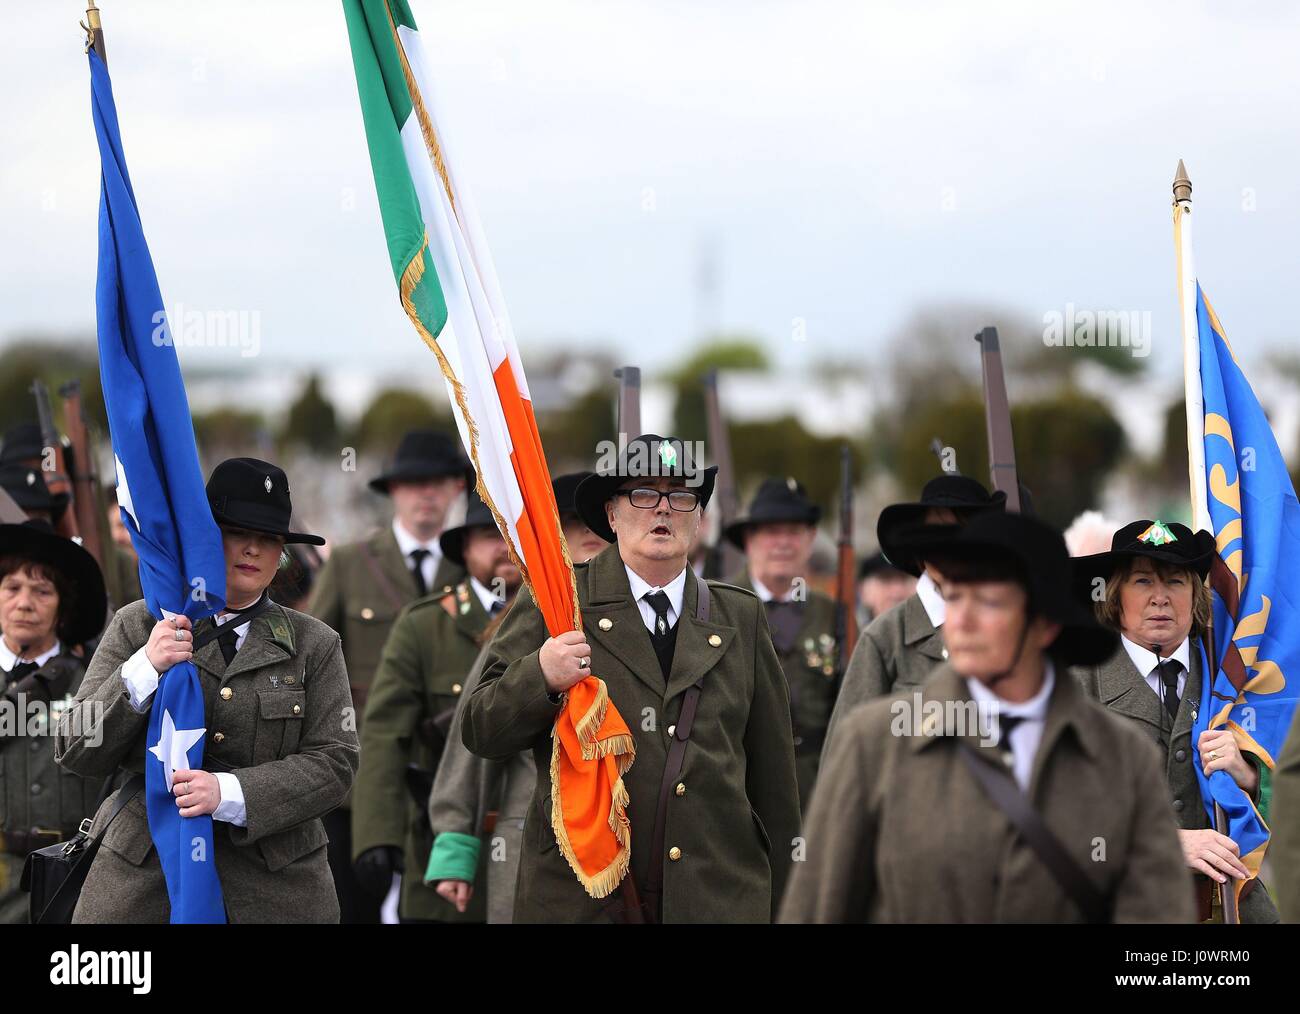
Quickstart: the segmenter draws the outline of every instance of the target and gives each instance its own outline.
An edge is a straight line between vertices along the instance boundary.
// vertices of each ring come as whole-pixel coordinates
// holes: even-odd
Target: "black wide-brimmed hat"
[[[468,496],[466,514],[460,525],[444,530],[440,536],[439,543],[445,557],[460,566],[465,566],[464,545],[470,531],[475,528],[490,528],[497,531],[497,525],[491,510],[482,499],[475,488],[470,487],[467,492]]]
[[[278,466],[253,458],[242,457],[224,460],[214,468],[205,487],[214,519],[221,526],[281,536],[286,543],[303,543],[320,546],[325,544],[325,539],[315,535],[290,531],[292,507],[287,476]]]
[[[32,422],[24,422],[13,425],[0,436],[0,464],[7,464],[29,462],[41,458],[44,453],[44,442],[39,424]]]
[[[1118,644],[1117,634],[1099,623],[1092,611],[1081,603],[1072,590],[1073,569],[1063,536],[1049,525],[1024,515],[989,511],[971,518],[965,525],[915,525],[900,534],[900,541],[909,552],[924,558],[959,561],[1008,561],[1022,578],[1033,613],[1063,626],[1060,633],[1048,650],[1064,664],[1096,665],[1110,658]]]
[[[821,508],[810,499],[804,486],[792,477],[764,479],[748,507],[748,513],[727,525],[723,532],[724,537],[734,546],[743,551],[746,531],[753,526],[770,523],[795,523],[815,525],[821,520]]]
[[[1186,569],[1195,573],[1203,580],[1208,574],[1217,549],[1214,536],[1205,530],[1193,532],[1185,525],[1154,520],[1138,520],[1124,526],[1113,534],[1111,551],[1075,558],[1073,562],[1077,586],[1082,590],[1096,578],[1108,579],[1120,562],[1128,558],[1145,557],[1157,562]]]
[[[890,562],[883,553],[878,552],[863,560],[859,568],[858,579],[860,581],[874,575],[891,573],[911,576]]]
[[[60,603],[60,620],[57,632],[61,642],[68,647],[88,642],[102,631],[106,621],[108,603],[103,575],[93,556],[78,544],[55,533],[49,525],[41,521],[29,521],[22,524],[0,524],[0,558],[12,556],[46,564],[65,576],[73,590],[71,603]]]
[[[389,484],[394,481],[417,481],[448,477],[463,477],[469,484],[474,482],[474,469],[464,454],[458,437],[443,432],[431,430],[413,430],[401,437],[395,456],[381,474],[367,483],[372,490],[386,495],[389,491]]]
[[[697,493],[701,509],[705,508],[712,494],[718,469],[716,465],[701,468],[690,454],[687,446],[680,438],[643,434],[629,440],[614,465],[598,470],[580,483],[575,493],[576,512],[590,529],[608,542],[616,542],[616,537],[607,520],[605,505],[619,487],[630,479],[642,478],[679,477],[686,480],[687,488]]]
[[[918,577],[923,569],[921,559],[905,549],[897,537],[905,530],[923,523],[927,512],[933,508],[947,508],[964,517],[990,511],[1003,512],[1007,495],[999,490],[991,494],[981,483],[970,477],[952,474],[944,474],[928,481],[924,487],[919,501],[894,504],[884,508],[879,517],[877,527],[878,542],[884,555],[898,568]]]
[[[558,511],[562,518],[566,515],[578,516],[575,497],[576,491],[581,482],[594,473],[587,471],[580,471],[560,475],[553,480],[553,492],[556,500]]]
[[[40,471],[16,462],[0,464],[0,488],[4,489],[21,509],[28,513],[39,511],[50,513],[55,520],[62,512],[61,506],[66,504],[66,497],[62,505],[52,495]]]

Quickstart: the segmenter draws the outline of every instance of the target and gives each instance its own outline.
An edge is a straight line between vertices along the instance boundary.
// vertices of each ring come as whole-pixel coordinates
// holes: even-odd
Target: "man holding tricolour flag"
[[[344,0],[354,68],[390,261],[404,309],[422,340],[437,358],[477,485],[524,577],[526,589],[493,642],[500,645],[467,709],[465,744],[484,757],[504,757],[533,748],[545,813],[529,811],[515,916],[520,921],[661,918],[666,921],[767,921],[780,897],[799,820],[788,696],[759,601],[752,593],[720,587],[713,596],[687,567],[687,554],[714,479],[677,439],[646,436],[637,441],[639,465],[609,460],[578,501],[587,524],[620,546],[575,569],[567,553],[526,379],[491,258],[467,188],[459,178],[433,103],[431,68],[410,9],[403,0]]]

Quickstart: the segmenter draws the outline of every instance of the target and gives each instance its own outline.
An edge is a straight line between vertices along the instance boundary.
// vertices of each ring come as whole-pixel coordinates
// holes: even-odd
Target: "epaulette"
[[[282,612],[264,614],[270,630],[272,641],[283,648],[291,655],[295,654],[295,642],[293,626],[288,617]]]
[[[756,594],[753,590],[714,579],[708,579],[707,583],[711,589],[719,592],[728,593],[734,592],[750,598],[757,598]]]

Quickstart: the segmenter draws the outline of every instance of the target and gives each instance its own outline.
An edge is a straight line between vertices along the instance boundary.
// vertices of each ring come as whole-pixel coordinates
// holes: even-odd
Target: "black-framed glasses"
[[[657,508],[662,499],[667,498],[671,509],[680,512],[691,512],[700,504],[699,496],[691,490],[677,489],[664,493],[654,488],[635,488],[628,490],[618,490],[615,495],[626,495],[633,506],[641,509],[652,510]]]

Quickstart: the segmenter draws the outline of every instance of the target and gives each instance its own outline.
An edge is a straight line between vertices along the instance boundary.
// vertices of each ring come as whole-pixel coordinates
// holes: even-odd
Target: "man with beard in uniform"
[[[368,690],[393,623],[405,605],[432,592],[445,594],[465,577],[463,569],[444,557],[439,541],[448,510],[474,475],[455,438],[442,432],[419,430],[404,434],[390,467],[369,482],[370,489],[392,499],[394,519],[361,541],[335,548],[316,578],[305,612],[327,623],[340,634],[358,723],[362,720]],[[379,906],[359,893],[352,866],[350,804],[346,804],[323,818],[330,839],[329,854],[344,923],[378,923]]]
[[[402,922],[453,921],[485,921],[481,890],[479,904],[461,912],[422,881],[433,840],[425,809],[463,687],[481,647],[484,633],[492,618],[505,610],[522,581],[490,510],[473,490],[464,523],[441,534],[441,547],[447,559],[467,569],[468,577],[448,592],[419,599],[401,613],[387,642],[370,692],[361,731],[362,756],[352,814],[353,848],[358,879],[372,897],[385,894],[395,874],[402,874],[399,915]],[[420,787],[417,795],[407,784]]]

